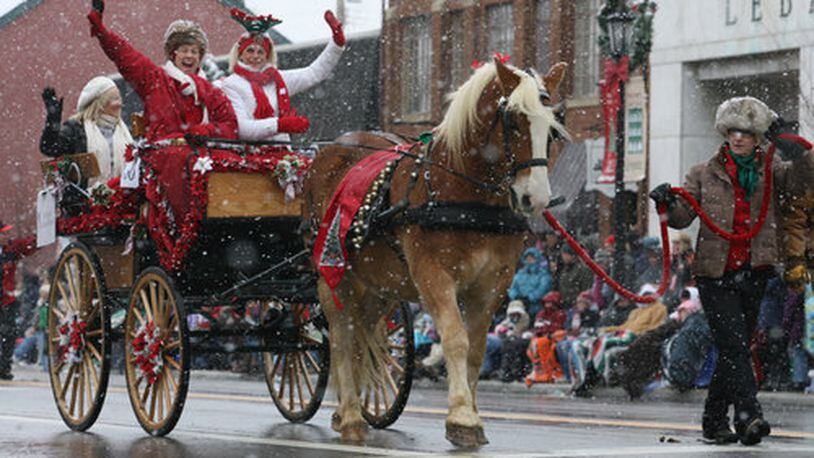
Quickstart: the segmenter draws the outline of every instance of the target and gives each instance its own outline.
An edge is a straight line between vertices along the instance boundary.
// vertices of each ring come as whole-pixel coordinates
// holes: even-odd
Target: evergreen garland
[[[649,0],[642,0],[635,2],[628,7],[626,0],[607,0],[597,15],[600,32],[598,39],[598,44],[603,55],[611,57],[608,24],[607,16],[616,11],[621,11],[633,15],[634,19],[632,25],[632,50],[629,50],[631,71],[645,64],[652,47],[653,25],[653,19],[657,9],[656,2]]]

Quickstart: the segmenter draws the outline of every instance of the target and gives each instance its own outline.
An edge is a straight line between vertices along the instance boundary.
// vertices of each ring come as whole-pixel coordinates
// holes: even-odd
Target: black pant
[[[11,370],[12,356],[17,336],[17,332],[16,319],[19,309],[18,303],[16,301],[11,304],[6,306],[0,306],[0,374],[9,374]]]
[[[734,405],[735,411],[734,423],[737,430],[755,417],[762,417],[762,409],[756,397],[757,389],[749,348],[750,339],[756,325],[761,302],[767,281],[772,274],[770,270],[741,269],[733,272],[728,272],[718,279],[700,277],[697,282],[701,300],[718,352],[718,357],[706,400],[703,421],[704,429],[714,431],[728,426],[728,410],[730,405]]]

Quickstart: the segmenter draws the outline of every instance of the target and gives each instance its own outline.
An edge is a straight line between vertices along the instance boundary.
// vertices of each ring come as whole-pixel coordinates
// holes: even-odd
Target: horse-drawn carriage
[[[137,188],[127,190],[116,181],[77,206],[62,210],[57,232],[72,240],[61,252],[51,280],[48,320],[48,353],[51,385],[60,415],[71,430],[86,430],[96,421],[105,399],[115,344],[122,342],[127,391],[139,424],[151,435],[165,435],[174,428],[185,404],[192,356],[207,353],[262,352],[265,377],[272,398],[280,413],[291,422],[307,422],[317,411],[325,394],[329,376],[330,353],[328,326],[317,300],[315,274],[301,235],[300,199],[296,188],[310,161],[308,152],[292,152],[286,145],[212,141],[189,144],[180,139],[158,145],[139,144],[128,159],[137,165]],[[413,358],[412,320],[408,306],[398,307],[381,326],[391,343],[380,385],[368,389],[363,415],[373,427],[392,425],[403,410],[411,385]],[[79,155],[45,167],[51,180],[60,182],[62,190],[78,188],[99,172],[91,155]],[[228,327],[220,326],[215,316],[225,308],[241,317],[249,305],[261,309],[259,322]]]

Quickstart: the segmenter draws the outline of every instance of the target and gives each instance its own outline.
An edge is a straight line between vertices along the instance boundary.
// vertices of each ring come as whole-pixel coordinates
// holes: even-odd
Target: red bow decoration
[[[493,53],[493,57],[497,58],[501,63],[505,64],[509,62],[511,58],[511,56],[507,54],[503,54],[498,52]],[[475,59],[471,65],[472,70],[476,70],[481,67],[485,64],[485,62],[481,62]]]

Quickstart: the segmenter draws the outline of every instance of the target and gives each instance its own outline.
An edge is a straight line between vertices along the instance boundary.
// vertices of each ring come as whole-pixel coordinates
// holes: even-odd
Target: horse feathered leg
[[[433,319],[440,336],[447,369],[449,413],[446,420],[447,439],[455,445],[465,447],[476,447],[482,443],[478,438],[483,436],[483,423],[475,411],[472,396],[467,379],[467,357],[469,349],[469,339],[458,307],[455,282],[451,276],[438,267],[424,263],[414,264],[410,262],[411,275],[414,280],[423,301]]]
[[[331,293],[324,281],[320,278],[318,289],[321,303],[329,323],[331,351],[331,362],[333,381],[337,389],[339,400],[339,406],[332,417],[331,426],[340,433],[342,442],[360,442],[364,440],[367,434],[368,426],[361,414],[361,409],[356,378],[354,371],[354,357],[357,352],[354,335],[355,330],[353,314],[349,307],[354,307],[355,299],[353,294],[342,294],[352,288],[340,288],[336,291],[346,308],[341,311],[337,310],[333,302]]]

